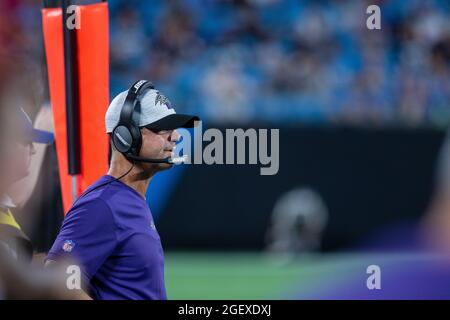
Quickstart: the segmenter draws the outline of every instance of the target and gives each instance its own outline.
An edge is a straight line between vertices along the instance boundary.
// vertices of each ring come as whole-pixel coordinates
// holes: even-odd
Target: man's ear
[[[112,137],[112,133],[108,133],[109,140],[110,152],[113,151],[117,151],[114,145]]]
[[[108,133],[109,139],[109,143],[108,160],[108,166],[110,166],[111,161],[113,152],[115,152],[117,151],[113,143],[112,138],[112,133]]]

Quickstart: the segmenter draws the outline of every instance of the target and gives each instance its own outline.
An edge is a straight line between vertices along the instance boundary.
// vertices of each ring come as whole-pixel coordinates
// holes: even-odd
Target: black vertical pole
[[[59,0],[43,0],[43,7],[46,8],[54,8],[59,7],[59,4],[57,4],[61,1]]]
[[[76,195],[76,182],[75,175],[80,174],[80,149],[79,126],[79,103],[78,80],[77,50],[76,43],[76,30],[66,23],[70,16],[67,11],[67,9],[71,4],[71,0],[62,0],[63,38],[64,36],[64,59],[65,81],[66,105],[67,142],[68,162],[68,168],[69,174],[73,176],[73,183],[72,190],[73,198],[75,201]]]

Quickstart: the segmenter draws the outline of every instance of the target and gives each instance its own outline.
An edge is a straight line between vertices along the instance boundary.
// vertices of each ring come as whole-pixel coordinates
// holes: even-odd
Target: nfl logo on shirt
[[[75,245],[75,243],[71,240],[66,240],[63,245],[62,247],[63,251],[68,252],[70,253],[74,247]]]

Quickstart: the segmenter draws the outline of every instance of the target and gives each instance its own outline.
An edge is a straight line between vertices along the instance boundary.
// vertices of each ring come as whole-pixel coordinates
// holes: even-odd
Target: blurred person
[[[248,55],[242,46],[232,46],[222,47],[220,52],[218,52],[210,68],[207,69],[198,87],[199,93],[202,97],[202,101],[205,109],[205,114],[211,119],[224,122],[238,122],[249,121],[255,113],[252,103],[257,92],[256,84],[253,78],[245,71],[245,67],[243,61],[249,60]]]
[[[271,226],[267,235],[268,242],[267,249],[270,253],[281,254],[288,258],[300,253],[312,252],[320,249],[322,234],[326,226],[328,218],[328,210],[321,196],[315,191],[309,188],[296,188],[282,195],[275,204],[271,219]]]
[[[0,228],[0,299],[85,299],[86,297],[81,290],[69,290],[66,285],[67,275],[66,271],[70,261],[65,261],[58,270],[46,270],[29,264],[27,259],[16,259],[16,257],[29,257],[30,253],[22,253],[20,243],[27,245],[27,239],[14,222],[14,218],[11,213],[1,211],[0,216],[1,223]],[[30,162],[31,146],[18,146],[14,139],[20,137],[20,141],[31,140],[37,140],[36,136],[27,137],[27,133],[41,135],[40,142],[43,136],[49,137],[48,133],[39,132],[32,128],[29,120],[22,111],[0,104],[0,195],[5,195],[10,187],[10,182],[19,177],[21,173],[26,172],[26,166],[21,166]],[[18,123],[19,119],[24,120],[29,131],[24,130]],[[23,156],[22,162],[17,158],[21,152]],[[10,223],[9,225],[2,222]]]
[[[72,257],[80,262],[85,290],[94,299],[104,300],[127,299],[167,299],[164,278],[164,263],[163,248],[150,211],[145,199],[147,189],[154,175],[173,166],[170,160],[174,155],[175,144],[181,138],[176,129],[182,127],[192,127],[198,118],[193,116],[177,114],[168,99],[146,81],[138,81],[129,90],[121,93],[114,98],[106,113],[105,120],[106,132],[110,135],[112,146],[112,157],[108,173],[92,184],[77,200],[67,214],[59,233],[48,255],[46,264],[51,267],[64,257]]]
[[[183,7],[180,2],[174,4],[170,4],[164,14],[158,20],[158,27],[156,31],[156,34],[152,40],[152,47],[154,51],[164,54],[170,61],[195,59],[202,49],[202,42],[195,32],[194,25],[195,20],[193,15],[188,8]]]
[[[120,46],[111,46],[111,57],[112,67],[116,70],[125,71],[129,69],[135,70],[139,69],[142,65],[146,56],[145,52],[147,48],[145,44],[147,39],[144,33],[144,28],[138,12],[134,7],[125,7],[120,10],[114,18],[115,23],[112,27],[111,34],[112,32],[112,43],[120,43]]]
[[[1,104],[0,105],[0,194],[3,194],[5,192],[7,184],[5,180],[6,174],[6,166],[3,165],[6,159],[5,148],[7,140],[7,139],[4,133],[5,133],[6,126],[7,122],[6,119],[8,119],[8,109],[6,108]],[[2,84],[1,80],[0,83],[0,88],[1,88]],[[0,91],[0,96],[1,94],[1,90]]]
[[[447,253],[450,253],[450,130],[449,128],[439,155],[436,173],[435,191],[426,216],[423,223],[425,236],[429,244],[434,247]],[[441,105],[441,109],[449,108],[450,100],[450,32],[447,37],[433,45],[430,57],[433,72],[436,76],[430,84],[432,88],[431,92],[435,94],[433,99],[429,100],[436,101],[437,106]]]
[[[86,300],[89,298],[81,289],[73,288],[69,289],[67,285],[68,274],[67,273],[68,267],[74,264],[66,261],[57,268],[51,270],[18,261],[12,257],[8,249],[0,244],[0,299],[17,300]]]
[[[421,220],[412,224],[396,225],[377,234],[371,242],[369,247],[365,246],[364,251],[376,251],[378,255],[367,260],[362,261],[347,259],[341,261],[347,270],[362,270],[374,262],[380,268],[382,275],[382,281],[381,290],[368,290],[368,274],[355,272],[339,278],[339,283],[332,282],[335,274],[322,274],[321,282],[333,283],[332,287],[317,292],[297,294],[296,299],[375,299],[379,300],[394,299],[422,300],[427,299],[450,299],[450,165],[450,130],[448,132],[438,158],[434,190],[429,206]]]
[[[33,155],[31,159],[27,176],[13,184],[8,190],[8,194],[11,198],[15,206],[19,208],[23,208],[31,197],[36,186],[42,167],[44,161],[45,153],[49,145],[54,141],[53,132],[54,129],[52,113],[50,105],[46,105],[42,106],[37,115],[34,122],[33,145]],[[30,125],[31,121],[26,113],[24,113],[28,128]]]
[[[0,240],[14,258],[24,261],[31,261],[33,250],[32,243],[17,222],[12,212],[16,206],[10,192],[14,189],[13,194],[21,201],[19,205],[23,205],[29,198],[35,186],[42,162],[44,149],[40,150],[38,162],[33,164],[32,158],[36,154],[35,143],[46,144],[53,142],[53,135],[51,132],[35,129],[30,119],[23,109],[18,109],[14,108],[9,114],[7,128],[9,132],[5,148],[5,155],[3,163],[3,181],[5,185],[0,196],[0,227],[1,233]],[[43,111],[38,118],[39,123],[43,116],[48,117],[47,111]]]
[[[0,67],[4,67],[0,81],[4,83],[0,97],[0,103],[11,110],[8,120],[10,127],[6,132],[9,136],[8,141],[30,140],[19,138],[28,135],[33,135],[30,117],[34,119],[34,127],[45,132],[53,141],[53,120],[51,106],[45,99],[45,83],[41,64],[35,62],[35,58],[25,53],[14,55],[11,51],[9,55],[0,56]],[[47,191],[41,194],[41,190],[37,190],[36,186],[43,183],[47,186],[51,181],[40,180],[41,174],[48,171],[43,167],[49,144],[45,143],[34,143],[24,147],[23,153],[30,151],[32,155],[27,154],[26,160],[30,159],[29,164],[21,162],[22,154],[18,158],[12,160],[16,166],[19,164],[27,169],[9,180],[9,188],[4,192],[10,200],[14,217],[19,223],[22,230],[27,230],[34,239],[37,234],[42,234],[42,230],[36,230],[37,219],[43,214],[41,204],[47,202],[53,195]],[[20,143],[16,145],[10,144],[11,147],[21,147]],[[37,239],[37,243],[39,247],[39,239]],[[39,248],[43,250],[49,248]]]
[[[423,234],[428,245],[437,250],[449,254],[450,252],[450,130],[448,132],[440,152],[436,173],[436,180],[434,193],[429,206],[427,214],[423,220]]]

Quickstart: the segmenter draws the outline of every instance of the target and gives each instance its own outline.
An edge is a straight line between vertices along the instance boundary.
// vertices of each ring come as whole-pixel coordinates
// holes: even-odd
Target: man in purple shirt
[[[109,173],[98,180],[86,190],[67,213],[59,234],[48,254],[47,265],[52,265],[57,259],[66,258],[78,261],[81,268],[85,291],[92,299],[167,299],[164,280],[164,259],[162,245],[150,211],[145,200],[145,195],[151,179],[157,172],[170,168],[175,163],[183,162],[182,158],[174,158],[174,147],[180,136],[175,129],[182,127],[193,127],[198,118],[194,116],[176,114],[167,98],[154,88],[150,82],[143,80],[137,82],[127,91],[120,93],[111,103],[105,116],[106,130],[112,140],[112,155]]]

